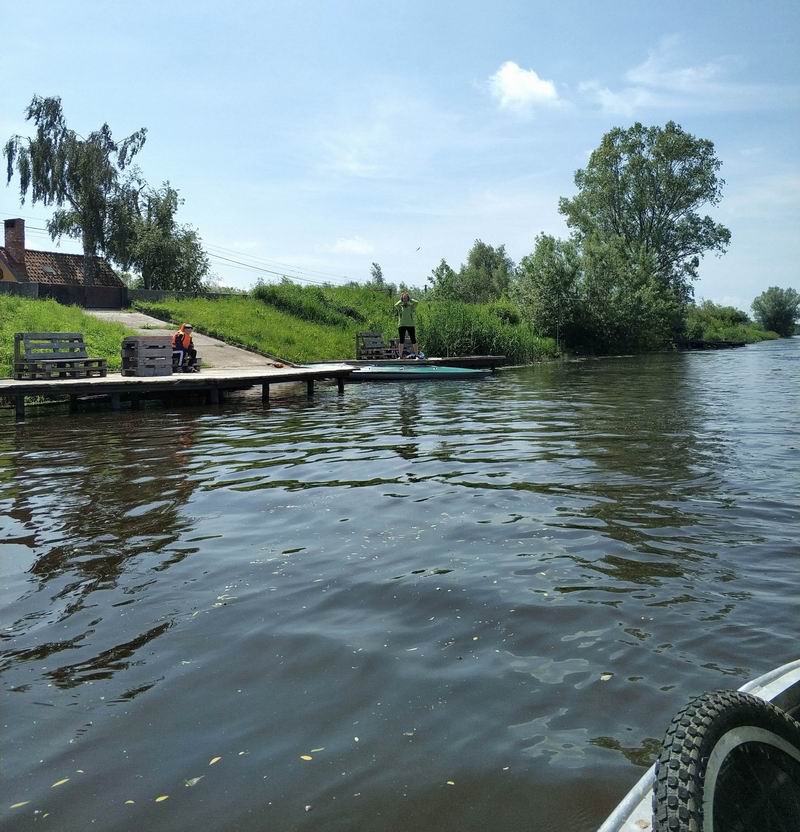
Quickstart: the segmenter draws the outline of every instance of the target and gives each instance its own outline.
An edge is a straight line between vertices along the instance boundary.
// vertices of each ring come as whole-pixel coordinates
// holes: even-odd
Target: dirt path
[[[272,366],[273,360],[252,352],[229,345],[217,339],[195,332],[193,338],[198,354],[202,359],[204,366],[220,369],[236,369],[240,368]],[[142,335],[172,335],[176,328],[164,322],[139,312],[119,310],[101,310],[87,309],[86,312],[102,320],[120,323]]]

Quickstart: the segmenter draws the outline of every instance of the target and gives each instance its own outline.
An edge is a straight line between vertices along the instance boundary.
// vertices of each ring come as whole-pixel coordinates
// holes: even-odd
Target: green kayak
[[[429,380],[461,380],[465,381],[482,379],[489,375],[489,371],[464,368],[409,364],[391,366],[381,365],[371,365],[359,367],[353,370],[349,380],[358,382],[371,381]]]

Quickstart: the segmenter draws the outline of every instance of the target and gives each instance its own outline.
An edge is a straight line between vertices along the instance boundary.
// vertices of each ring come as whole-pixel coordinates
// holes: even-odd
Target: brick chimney
[[[17,218],[4,221],[5,239],[5,245],[6,253],[11,261],[24,265],[25,257],[25,224],[23,219]]]

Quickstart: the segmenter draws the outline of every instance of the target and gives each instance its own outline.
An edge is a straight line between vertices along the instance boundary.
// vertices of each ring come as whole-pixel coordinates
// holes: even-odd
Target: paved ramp
[[[232,369],[269,367],[273,366],[274,360],[246,350],[235,347],[196,331],[192,334],[195,346],[204,366],[219,369]],[[118,310],[105,310],[85,309],[86,312],[102,320],[120,323],[142,335],[172,335],[177,328],[141,312]]]

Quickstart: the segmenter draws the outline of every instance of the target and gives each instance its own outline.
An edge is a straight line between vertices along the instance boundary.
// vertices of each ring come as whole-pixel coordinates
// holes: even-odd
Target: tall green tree
[[[493,247],[477,238],[468,253],[466,263],[462,265],[459,274],[459,281],[462,300],[474,302],[486,302],[500,298],[508,292],[515,269],[514,262],[507,254],[504,245]]]
[[[757,321],[766,329],[777,333],[783,337],[790,337],[794,332],[794,325],[800,318],[800,294],[792,288],[782,289],[778,287],[770,287],[752,302],[752,308]]]
[[[428,278],[434,296],[445,299],[476,303],[496,300],[508,293],[515,270],[514,263],[507,254],[504,245],[494,247],[477,239],[469,250],[466,261],[456,273],[443,259]]]
[[[19,180],[21,203],[30,192],[31,202],[56,207],[47,227],[54,240],[64,235],[81,239],[84,256],[84,269],[87,285],[91,285],[95,274],[95,256],[105,250],[109,203],[119,184],[120,172],[126,168],[145,143],[146,129],[142,128],[119,142],[114,140],[109,126],[105,124],[84,138],[66,125],[60,98],[35,96],[26,110],[26,119],[34,123],[35,133],[33,137],[13,136],[4,145],[3,151],[7,164],[7,182],[11,181],[16,170]]]
[[[541,234],[536,239],[534,251],[521,260],[514,283],[514,298],[528,317],[536,332],[546,336],[555,337],[559,343],[563,340],[574,345],[579,339],[584,325],[581,293],[583,276],[580,250],[575,240],[560,240],[550,235]]]
[[[457,292],[456,282],[457,280],[457,274],[443,257],[440,262],[432,271],[430,275],[427,279],[431,285],[431,289],[434,295],[441,298],[452,298],[456,296]]]
[[[725,182],[719,176],[721,165],[711,141],[694,137],[670,120],[664,127],[646,127],[637,122],[628,129],[615,128],[604,135],[600,145],[591,155],[587,167],[574,174],[578,192],[574,197],[560,199],[559,210],[580,240],[593,238],[606,243],[617,237],[625,253],[634,261],[643,256],[654,258],[654,277],[687,297],[691,296],[691,280],[696,278],[701,257],[708,252],[724,253],[730,241],[730,230],[700,212],[704,206],[719,204]]]
[[[196,230],[189,225],[177,224],[176,214],[182,202],[177,191],[167,181],[158,189],[149,187],[139,177],[133,176],[110,202],[108,213],[107,248],[110,255],[125,271],[134,270],[141,275],[143,288],[188,292],[196,292],[202,289],[209,272],[209,260]]]

